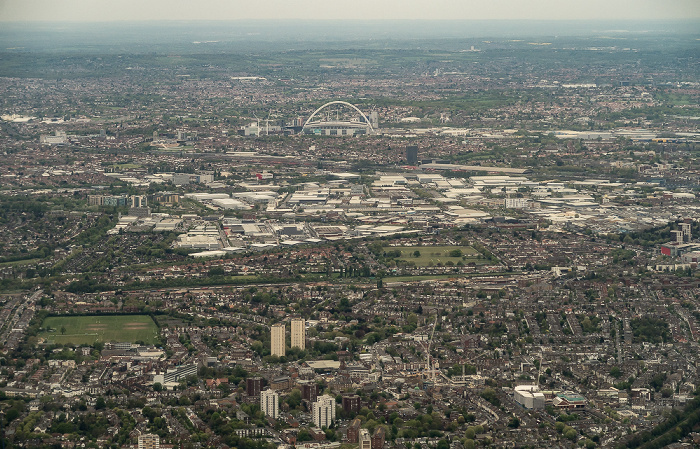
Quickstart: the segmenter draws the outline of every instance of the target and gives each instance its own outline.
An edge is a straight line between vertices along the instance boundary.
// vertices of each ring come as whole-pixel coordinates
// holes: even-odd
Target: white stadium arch
[[[303,132],[309,134],[342,135],[350,135],[366,133],[374,133],[375,131],[370,121],[364,113],[357,107],[349,102],[337,100],[326,103],[314,111],[305,122],[302,128]],[[349,108],[355,111],[359,114],[363,121],[327,121],[313,120],[317,114],[328,107],[334,105],[341,105]]]

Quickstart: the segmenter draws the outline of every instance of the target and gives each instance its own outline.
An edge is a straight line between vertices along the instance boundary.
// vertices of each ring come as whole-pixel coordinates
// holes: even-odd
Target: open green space
[[[480,254],[474,248],[467,246],[414,246],[410,247],[388,247],[384,248],[387,254],[393,252],[399,256],[395,259],[413,262],[418,267],[438,266],[438,264],[445,265],[451,261],[455,266],[460,262],[465,265],[473,262],[478,265],[487,263],[486,259],[477,258]],[[401,254],[398,255],[397,250]]]
[[[42,324],[43,331],[38,336],[50,343],[54,343],[78,345],[111,342],[143,342],[147,344],[157,344],[158,329],[151,317],[146,315],[126,315],[102,316],[62,316],[46,318]]]
[[[434,280],[440,280],[464,278],[475,277],[490,277],[505,276],[517,274],[521,272],[497,272],[493,273],[463,273],[441,274],[416,275],[414,276],[388,276],[383,279],[384,284],[396,282],[414,282]]]
[[[122,164],[115,164],[111,165],[111,167],[116,169],[123,170],[127,170],[131,169],[140,168],[142,164],[132,163],[124,163]]]
[[[31,258],[33,259],[15,260],[17,261],[4,262],[0,263],[0,267],[14,266],[29,265],[38,263],[38,262],[42,260],[38,258]]]
[[[688,106],[686,105],[697,106],[699,101],[693,96],[688,94],[665,92],[660,92],[655,95],[656,99],[663,101],[671,105],[676,106]]]

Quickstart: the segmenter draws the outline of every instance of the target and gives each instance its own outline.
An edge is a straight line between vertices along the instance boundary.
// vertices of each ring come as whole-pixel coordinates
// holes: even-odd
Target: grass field
[[[131,342],[142,341],[148,344],[156,343],[156,337],[158,333],[158,327],[148,315],[118,315],[116,316],[71,316],[49,317],[41,324],[46,331],[39,334],[39,338],[44,338],[50,343],[73,344],[73,345],[90,344],[98,342]],[[65,328],[65,333],[60,332]]]
[[[401,251],[401,256],[396,259],[414,262],[417,267],[437,266],[439,262],[444,266],[449,260],[455,264],[461,261],[464,265],[473,262],[478,265],[487,263],[485,259],[477,259],[478,253],[474,248],[467,246],[415,246],[411,247],[384,247],[385,252],[394,251]],[[461,252],[461,256],[454,256],[450,254],[455,251]],[[413,254],[417,251],[421,254],[417,257]]]
[[[139,168],[142,166],[140,164],[130,163],[125,163],[123,164],[114,164],[110,167],[115,168],[121,170],[125,170]]]
[[[13,266],[18,266],[35,264],[40,261],[42,260],[38,258],[33,258],[35,259],[27,259],[0,263],[0,267]]]
[[[507,275],[519,274],[519,272],[496,272],[494,273],[468,273],[464,274],[460,273],[446,274],[422,275],[408,276],[388,276],[382,279],[386,285],[394,282],[416,282],[434,280],[456,279],[460,278],[479,277],[493,277]]]

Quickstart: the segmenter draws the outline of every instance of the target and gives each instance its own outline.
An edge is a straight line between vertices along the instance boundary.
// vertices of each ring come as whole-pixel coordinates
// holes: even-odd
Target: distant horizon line
[[[486,22],[553,22],[608,23],[612,22],[621,23],[656,23],[679,22],[700,22],[700,16],[696,17],[662,18],[649,18],[645,19],[633,18],[596,18],[574,19],[565,18],[561,19],[537,19],[527,18],[519,19],[505,18],[501,19],[497,18],[476,18],[466,19],[462,18],[452,19],[448,18],[434,19],[412,18],[381,19],[353,18],[346,19],[326,18],[277,18],[205,19],[127,19],[105,20],[46,20],[42,19],[30,20],[5,20],[0,17],[0,23],[36,24],[93,24],[116,23],[205,23],[216,22],[220,23],[231,22],[343,22],[368,23],[391,22]]]

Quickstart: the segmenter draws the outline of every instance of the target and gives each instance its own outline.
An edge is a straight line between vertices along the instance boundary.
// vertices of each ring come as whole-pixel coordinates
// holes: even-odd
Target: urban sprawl
[[[1,50],[19,63],[0,63],[0,225],[0,419],[3,447],[60,448],[324,448],[397,449],[698,447],[700,443],[700,158],[700,87],[695,36],[687,46],[643,35],[627,42],[475,40],[448,50],[316,50],[246,55],[231,63],[207,53],[129,55],[66,53],[65,57]]]

